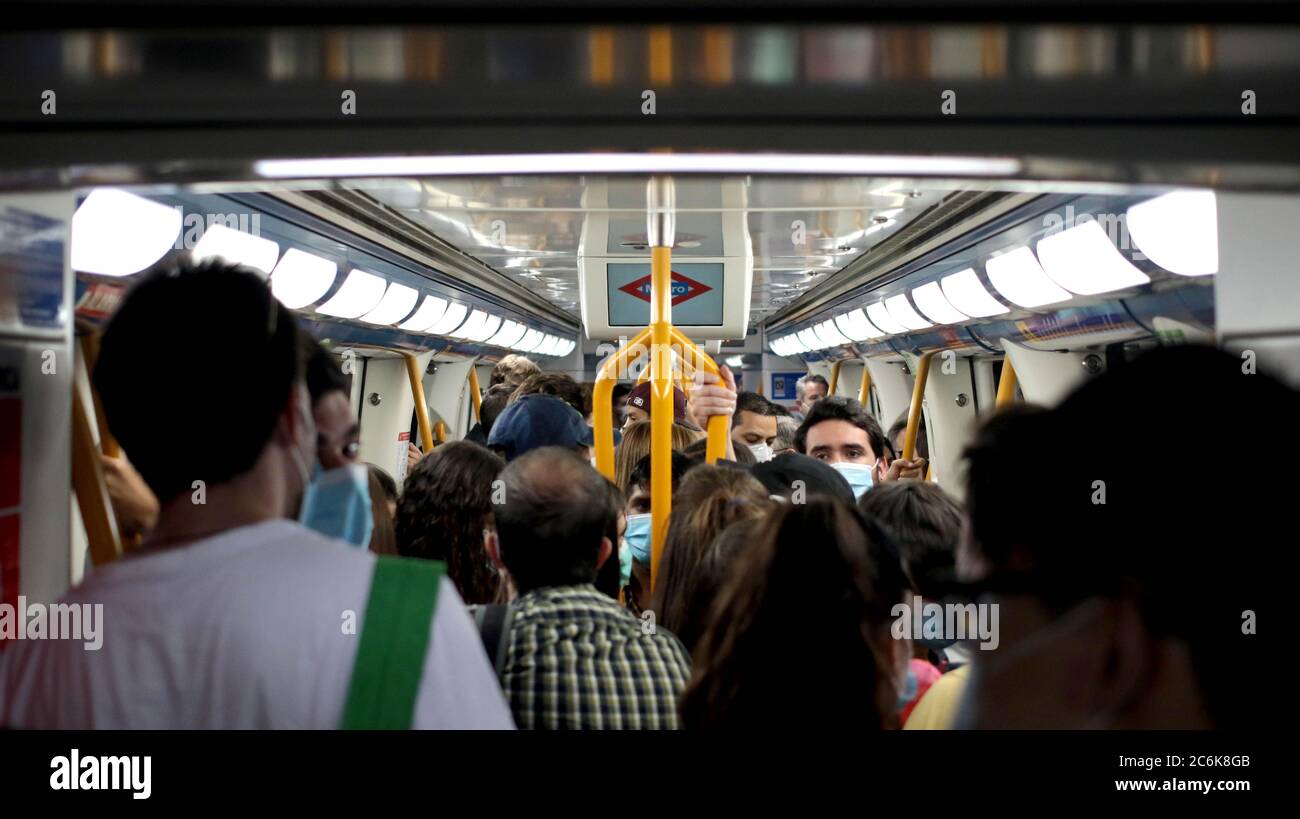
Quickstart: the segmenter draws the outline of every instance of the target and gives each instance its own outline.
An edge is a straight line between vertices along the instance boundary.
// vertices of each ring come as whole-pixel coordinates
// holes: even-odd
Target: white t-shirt
[[[187,546],[121,560],[97,569],[60,602],[102,604],[102,648],[88,651],[79,640],[11,640],[0,653],[0,726],[43,729],[156,728],[339,728],[364,620],[375,556],[284,519],[234,529]],[[416,728],[513,729],[512,717],[475,627],[451,581],[442,580],[413,721]],[[344,627],[353,615],[356,629]]]

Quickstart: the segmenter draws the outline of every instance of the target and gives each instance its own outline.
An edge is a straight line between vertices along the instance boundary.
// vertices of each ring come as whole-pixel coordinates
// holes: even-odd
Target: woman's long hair
[[[489,565],[483,542],[483,531],[492,514],[493,484],[504,467],[504,460],[485,448],[466,440],[441,445],[421,460],[407,477],[398,505],[395,525],[398,551],[402,556],[441,560],[447,564],[448,574],[466,604],[492,603],[495,599],[499,581],[497,573]]]
[[[786,505],[772,515],[763,537],[740,556],[712,610],[709,623],[695,650],[693,675],[682,697],[683,725],[689,728],[769,729],[830,725],[857,731],[896,727],[897,690],[890,632],[893,607],[903,601],[906,581],[896,561],[883,546],[883,535],[853,508],[825,497],[813,497],[806,504]]]
[[[709,605],[719,589],[720,579],[704,570],[705,556],[710,546],[724,529],[738,521],[765,516],[773,506],[766,488],[745,470],[702,465],[694,468],[684,477],[672,499],[673,504],[656,582],[652,607],[658,618],[657,622],[677,635],[689,652],[706,626]]]
[[[625,493],[629,492],[628,481],[633,471],[642,459],[650,453],[651,439],[651,422],[647,420],[630,423],[622,432],[622,439],[615,452],[615,485]],[[675,451],[682,451],[697,439],[702,437],[702,433],[690,430],[681,423],[674,422],[671,435],[672,443],[671,448]]]

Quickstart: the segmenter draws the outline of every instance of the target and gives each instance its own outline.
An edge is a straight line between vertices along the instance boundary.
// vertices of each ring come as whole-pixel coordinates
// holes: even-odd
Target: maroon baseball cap
[[[629,395],[627,405],[650,413],[651,389],[651,383],[647,381],[635,386]],[[673,387],[674,421],[684,421],[686,417],[687,402],[686,397],[682,390]]]

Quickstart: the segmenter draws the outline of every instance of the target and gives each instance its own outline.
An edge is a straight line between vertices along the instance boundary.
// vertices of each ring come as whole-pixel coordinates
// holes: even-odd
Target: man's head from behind
[[[1241,359],[1206,347],[1179,347],[1153,350],[1087,383],[1055,409],[994,415],[967,450],[969,545],[984,565],[983,587],[1001,607],[1001,648],[977,660],[971,724],[1004,727],[1237,727],[1257,717],[1257,704],[1241,695],[1241,680],[1267,664],[1268,643],[1253,634],[1252,617],[1268,598],[1261,581],[1277,562],[1273,552],[1292,498],[1288,485],[1245,469],[1222,471],[1207,454],[1207,441],[1221,442],[1242,430],[1260,431],[1270,459],[1289,464],[1298,456],[1294,420],[1300,416],[1300,397],[1265,374],[1244,372]],[[1146,426],[1137,457],[1117,455],[1114,443],[1129,439],[1136,418]],[[1213,412],[1187,412],[1185,392],[1191,386],[1214,399]]]
[[[592,583],[600,566],[612,554],[613,546],[608,536],[609,521],[619,514],[605,479],[573,452],[553,446],[532,450],[511,462],[501,474],[505,501],[494,508],[496,532],[495,546],[489,539],[489,551],[494,549],[521,594],[538,588]]]
[[[563,400],[553,395],[531,394],[514,399],[493,422],[488,439],[489,448],[499,451],[508,462],[534,449],[542,447],[561,447],[574,451],[585,451],[593,442],[592,432],[579,413]]]
[[[284,501],[292,505],[302,492],[303,471],[315,455],[315,431],[301,369],[299,332],[293,315],[274,298],[261,278],[247,269],[213,262],[157,270],[135,284],[106,328],[93,378],[110,428],[132,462],[163,505],[203,483],[209,491],[249,472],[265,458],[288,479]]]

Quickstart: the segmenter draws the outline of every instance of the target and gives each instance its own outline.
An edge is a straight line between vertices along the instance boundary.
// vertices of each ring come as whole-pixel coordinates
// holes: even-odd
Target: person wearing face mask
[[[757,463],[763,463],[774,458],[773,444],[777,434],[777,421],[782,411],[774,404],[755,392],[746,391],[738,393],[732,423],[731,438],[736,448],[745,447],[749,449]]]
[[[1212,347],[1161,347],[1114,364],[1049,410],[1025,408],[997,413],[982,426],[967,450],[967,536],[960,548],[979,557],[957,562],[968,570],[969,595],[1000,606],[1000,637],[996,650],[976,651],[958,726],[1005,729],[1258,729],[1266,719],[1251,681],[1257,669],[1270,667],[1277,645],[1255,634],[1254,617],[1270,598],[1262,575],[1280,568],[1277,555],[1294,507],[1294,482],[1274,476],[1213,480],[1202,443],[1206,436],[1251,428],[1267,441],[1269,461],[1293,466],[1300,451],[1294,420],[1300,416],[1300,395],[1261,369],[1245,371],[1241,357]],[[1134,407],[1155,421],[1143,431],[1141,459],[1116,458],[1111,445],[1132,427]],[[1189,383],[1215,398],[1213,414],[1186,412],[1186,387]]]
[[[379,558],[295,523],[316,454],[317,439],[293,314],[274,298],[262,277],[247,269],[213,261],[152,270],[134,285],[107,326],[93,377],[111,431],[160,503],[158,522],[139,549],[93,571],[61,600],[69,604],[103,604],[100,650],[87,651],[79,640],[18,640],[0,653],[0,726],[40,729],[327,729],[370,724],[360,709],[369,702],[351,684],[356,672],[370,674],[358,645],[383,643],[383,618],[368,622],[372,581],[388,576],[398,558]],[[392,625],[427,629],[429,639],[411,672],[419,675],[399,721],[421,728],[510,728],[512,722],[463,605],[446,578],[436,573],[419,576],[424,604],[422,619]],[[239,350],[238,380],[213,391],[211,377],[232,367],[230,350]],[[202,446],[176,446],[198,429],[203,433]]]
[[[651,456],[647,454],[633,468],[624,487],[624,494],[627,499],[625,539],[631,560],[630,571],[630,581],[627,585],[626,603],[631,610],[639,616],[642,610],[650,606],[651,518],[652,509]],[[687,472],[702,462],[675,450],[672,454],[671,484],[674,494]]]
[[[924,473],[925,459],[905,460],[901,458],[890,461],[888,443],[878,422],[854,399],[832,395],[814,403],[796,434],[795,445],[798,451],[824,462],[841,472],[853,489],[856,497],[860,498],[876,484],[905,477],[921,477]]]

